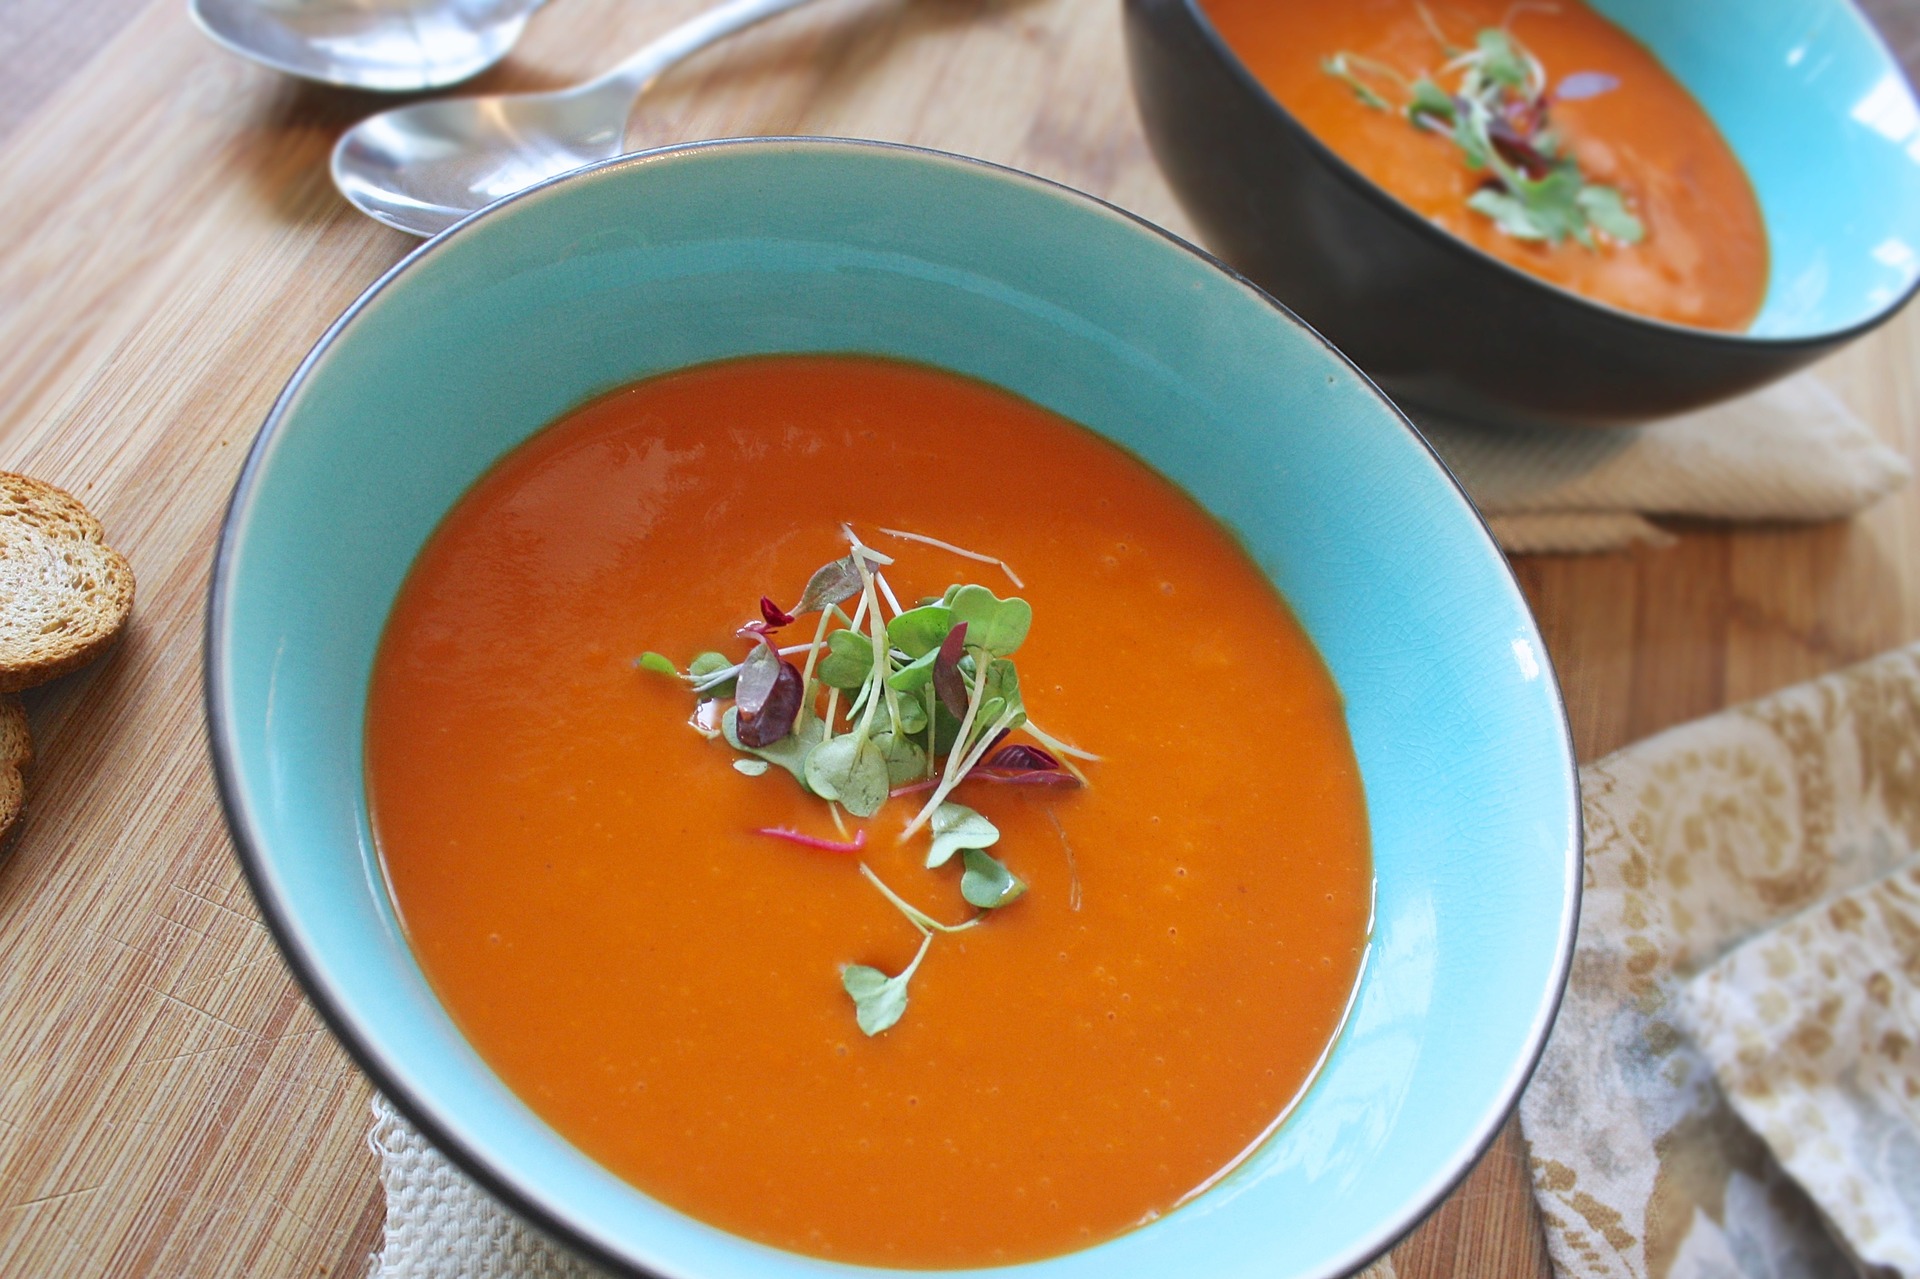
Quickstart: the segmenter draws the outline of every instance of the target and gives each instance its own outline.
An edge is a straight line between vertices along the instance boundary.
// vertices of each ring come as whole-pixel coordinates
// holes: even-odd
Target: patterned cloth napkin
[[[1485,514],[1496,538],[1508,552],[1590,552],[1616,549],[1640,542],[1662,545],[1675,540],[1645,517],[1663,515],[1734,521],[1821,521],[1851,516],[1907,482],[1911,467],[1816,378],[1802,374],[1723,405],[1635,429],[1505,429],[1414,415],[1423,432]]]
[[[1915,983],[1920,981],[1920,911],[1915,911],[1915,850],[1920,848],[1920,645],[1640,742],[1582,770],[1586,844],[1585,894],[1571,980],[1558,1021],[1520,1111],[1552,1258],[1562,1279],[1827,1279],[1855,1274],[1854,1262],[1826,1226],[1830,1217],[1864,1259],[1892,1258],[1895,1235],[1909,1248],[1920,1176],[1915,1139]]]
[[[1813,1197],[1864,1266],[1885,1267],[1908,1279],[1920,1279],[1920,989],[1920,858],[1900,870],[1810,911],[1736,948],[1687,984],[1678,1001],[1681,1025],[1713,1065],[1716,1080],[1732,1108],[1766,1142],[1772,1154]]]
[[[608,1273],[570,1253],[507,1210],[462,1173],[377,1094],[372,1105],[375,1122],[368,1141],[379,1159],[387,1211],[383,1248],[371,1260],[371,1279],[607,1279]],[[1383,1259],[1352,1279],[1396,1279],[1390,1260]]]

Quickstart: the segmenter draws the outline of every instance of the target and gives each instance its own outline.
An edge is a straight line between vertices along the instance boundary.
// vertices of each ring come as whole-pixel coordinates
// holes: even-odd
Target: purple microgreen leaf
[[[1039,747],[1025,744],[1016,744],[999,750],[985,761],[985,767],[1007,771],[1039,771],[1060,770],[1060,761],[1049,752]]]
[[[968,692],[958,664],[964,651],[968,625],[964,622],[958,622],[949,631],[941,645],[933,666],[932,680],[941,704],[955,717],[964,716],[968,705]]]
[[[801,708],[804,687],[799,671],[790,663],[775,657],[777,665],[774,682],[758,711],[750,714],[742,708],[737,718],[736,731],[742,745],[750,748],[763,749],[785,738],[791,731]],[[743,669],[740,686],[745,687],[747,672]],[[736,696],[736,707],[743,706],[743,699]]]
[[[789,618],[805,615],[844,601],[862,592],[864,585],[857,566],[850,555],[823,566],[812,575],[803,591],[802,597],[791,611]]]
[[[1023,770],[1017,771],[981,766],[969,771],[966,780],[970,782],[976,780],[1004,784],[1077,787],[1083,783],[1067,772],[1055,770]]]
[[[793,615],[782,610],[767,596],[763,595],[759,602],[760,611],[767,626],[776,629],[791,624],[795,619]]]
[[[1554,160],[1539,149],[1537,135],[1523,132],[1507,119],[1497,116],[1489,121],[1487,133],[1494,149],[1509,163],[1521,169],[1529,178],[1540,179],[1554,168]]]
[[[1592,71],[1583,71],[1570,74],[1563,78],[1551,96],[1558,101],[1578,101],[1603,95],[1617,89],[1621,83],[1618,78],[1610,74]]]
[[[761,637],[742,664],[737,677],[736,702],[742,717],[758,715],[774,690],[782,663],[777,651]]]

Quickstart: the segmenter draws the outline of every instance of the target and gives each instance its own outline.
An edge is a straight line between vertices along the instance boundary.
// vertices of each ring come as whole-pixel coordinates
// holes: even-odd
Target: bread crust
[[[0,847],[4,847],[15,833],[24,810],[26,795],[26,776],[33,761],[33,750],[27,715],[17,696],[0,696]]]
[[[20,474],[0,472],[0,693],[12,693],[57,678],[93,661],[117,639],[132,608],[135,586],[133,571],[124,557],[105,544],[103,527],[75,497],[53,486]]]

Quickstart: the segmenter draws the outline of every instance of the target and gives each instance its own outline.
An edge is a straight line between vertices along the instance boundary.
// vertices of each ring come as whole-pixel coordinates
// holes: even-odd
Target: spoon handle
[[[584,95],[617,87],[623,87],[630,98],[635,98],[658,76],[683,59],[736,32],[805,4],[810,0],[726,0],[663,34],[607,73],[578,86],[572,93]]]

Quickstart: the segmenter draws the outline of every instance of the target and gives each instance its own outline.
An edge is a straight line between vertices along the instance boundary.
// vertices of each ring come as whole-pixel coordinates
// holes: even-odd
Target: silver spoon
[[[570,89],[551,92],[444,99],[405,106],[373,116],[344,133],[332,153],[333,181],[352,204],[382,223],[419,236],[435,235],[474,211],[542,180],[620,154],[632,105],[651,82],[674,64],[725,36],[809,2],[805,0],[727,0],[657,38],[612,71]]]
[[[342,87],[389,92],[419,91],[447,86],[475,75],[501,60],[520,36],[529,18],[547,0],[189,0],[189,12],[205,34],[228,50],[286,74]]]

